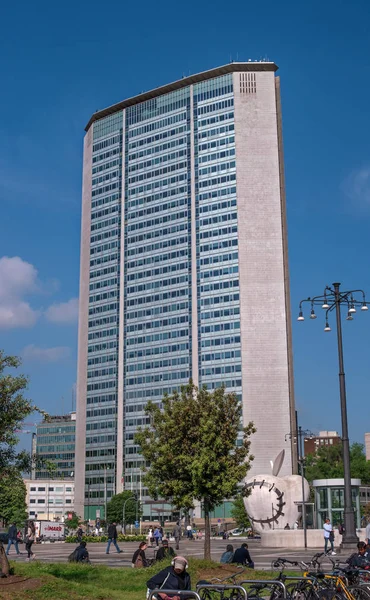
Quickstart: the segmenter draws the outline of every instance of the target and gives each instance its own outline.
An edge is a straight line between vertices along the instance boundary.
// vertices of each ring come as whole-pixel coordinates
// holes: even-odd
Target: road
[[[315,552],[322,551],[322,548],[305,550],[281,549],[275,549],[261,548],[260,541],[256,540],[248,541],[250,553],[257,569],[270,569],[272,561],[280,556],[294,560],[309,560]],[[138,546],[138,542],[125,542],[119,544],[122,554],[117,553],[112,544],[109,555],[105,554],[106,544],[100,543],[89,543],[87,547],[92,563],[101,564],[112,567],[131,567],[131,558]],[[66,562],[69,554],[75,549],[75,544],[57,542],[33,545],[33,549],[36,559],[44,562]],[[180,550],[176,553],[187,557],[192,556],[202,558],[204,544],[203,540],[180,540]],[[234,550],[246,540],[239,538],[226,541],[221,539],[212,539],[211,544],[212,559],[218,562],[228,543],[233,544]],[[16,557],[13,545],[11,548],[9,558],[24,562],[27,557],[22,544],[20,549],[23,555]],[[148,558],[154,558],[154,547],[147,549],[146,554]]]

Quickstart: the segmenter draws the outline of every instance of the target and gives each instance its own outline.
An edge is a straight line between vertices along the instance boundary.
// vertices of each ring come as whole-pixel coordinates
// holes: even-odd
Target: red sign
[[[46,531],[60,531],[58,532],[62,531],[62,527],[60,525],[58,526],[50,526],[50,525],[45,528]]]
[[[73,513],[68,513],[68,519],[72,519],[73,517]]]

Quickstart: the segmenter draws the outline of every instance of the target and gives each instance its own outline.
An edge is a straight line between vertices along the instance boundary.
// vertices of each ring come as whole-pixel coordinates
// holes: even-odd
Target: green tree
[[[136,519],[136,514],[141,518],[142,510],[138,505],[138,513],[136,513],[137,507],[136,497],[132,491],[125,491],[113,496],[107,505],[107,519],[108,523],[123,523],[123,507],[125,503],[125,524],[133,524]]]
[[[343,478],[344,474],[343,467],[342,444],[336,445],[327,445],[321,446],[315,454],[308,454],[305,459],[305,475],[310,484],[314,479],[335,478]],[[352,443],[350,451],[351,477],[360,479],[364,485],[370,485],[370,461],[367,462],[363,444],[358,443]]]
[[[210,559],[210,512],[225,499],[234,497],[238,490],[238,485],[246,476],[253,458],[250,454],[250,435],[256,431],[251,422],[246,428],[241,427],[242,412],[241,405],[234,393],[226,394],[224,388],[219,388],[210,393],[206,388],[198,389],[190,382],[187,386],[183,386],[180,393],[176,392],[163,398],[163,411],[157,404],[149,403],[145,409],[151,420],[150,426],[138,432],[135,437],[136,443],[140,446],[142,454],[149,465],[144,480],[152,497],[156,499],[160,497],[172,502],[175,508],[191,509],[195,500],[201,501],[205,519],[205,538],[204,555],[206,559]]]
[[[14,522],[20,527],[24,525],[27,519],[26,492],[26,487],[20,474],[14,470],[13,472],[0,479],[0,517],[5,520],[8,524]]]
[[[13,375],[9,370],[16,369],[20,366],[20,359],[14,356],[8,356],[0,349],[0,474],[0,495],[1,497],[8,487],[13,489],[11,501],[8,515],[11,520],[15,518],[22,520],[24,505],[24,488],[20,483],[22,471],[30,472],[31,466],[31,457],[29,453],[17,450],[18,437],[16,433],[20,428],[24,419],[37,410],[47,416],[33,405],[32,401],[23,397],[28,385],[28,379],[23,375]],[[0,541],[0,563],[1,569],[6,575],[9,571],[9,564],[2,545]],[[6,509],[5,503],[1,503],[2,511]],[[6,515],[0,515],[7,519]]]
[[[231,515],[235,520],[238,527],[246,529],[250,527],[251,525],[248,515],[245,508],[243,497],[241,494],[238,494],[235,499],[232,506],[231,511]]]
[[[77,514],[77,513],[73,511],[70,513],[66,513],[68,517],[68,514],[72,514],[72,518],[66,518],[64,522],[68,529],[75,530],[79,527],[79,522],[80,524],[81,519]]]

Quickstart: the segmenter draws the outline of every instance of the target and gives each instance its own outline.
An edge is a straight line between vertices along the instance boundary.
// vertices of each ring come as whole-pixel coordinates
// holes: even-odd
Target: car
[[[238,536],[244,533],[244,529],[238,528],[234,529],[229,532],[232,536]]]

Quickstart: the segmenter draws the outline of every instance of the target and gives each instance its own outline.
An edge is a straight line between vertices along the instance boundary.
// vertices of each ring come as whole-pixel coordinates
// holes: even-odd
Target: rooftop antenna
[[[236,57],[237,63],[239,61],[238,52],[237,53],[237,59]]]

